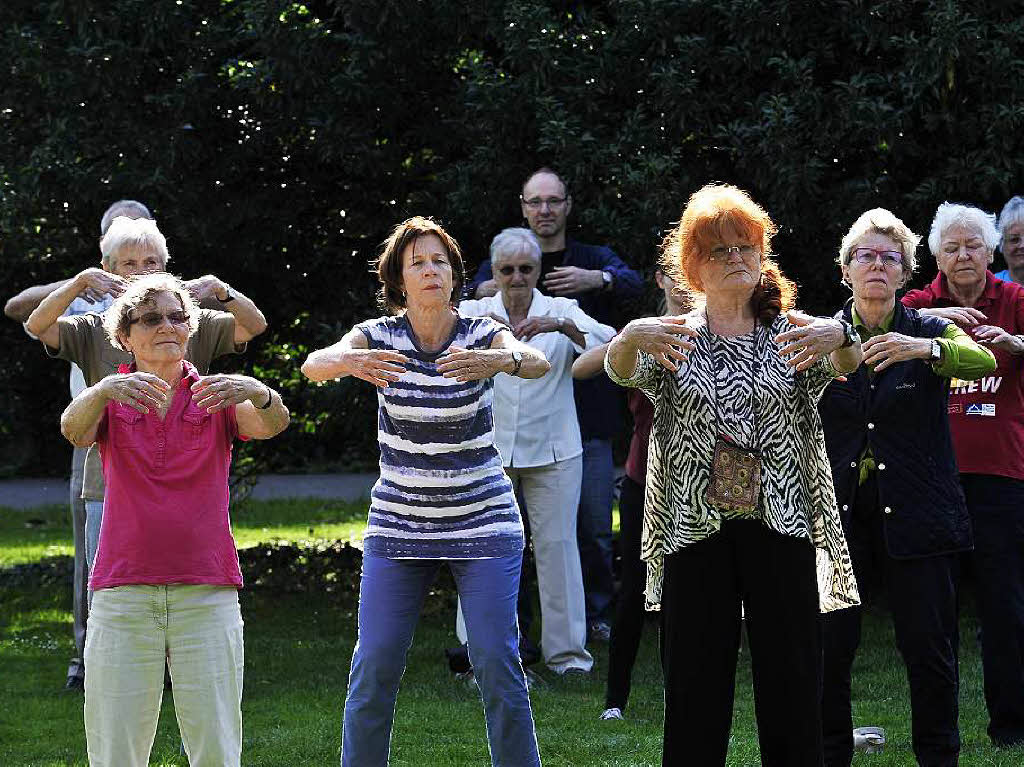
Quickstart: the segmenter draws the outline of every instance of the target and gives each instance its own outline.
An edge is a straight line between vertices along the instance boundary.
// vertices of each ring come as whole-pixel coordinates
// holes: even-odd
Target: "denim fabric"
[[[190,767],[229,767],[241,764],[241,704],[243,672],[243,627],[236,590],[232,587],[180,585],[166,586],[132,585],[95,591],[86,645],[85,724],[90,767],[143,767],[147,765],[159,717],[166,660],[173,681],[175,712]]]
[[[81,498],[86,448],[74,448],[69,494],[69,504],[71,516],[74,550],[73,603],[73,632],[77,656],[70,659],[67,676],[84,676],[84,664],[83,659],[88,617],[88,587],[89,571],[86,542],[86,516],[85,501]]]
[[[583,476],[577,524],[578,540],[583,576],[587,622],[607,619],[613,597],[614,587],[612,567],[612,506],[614,498],[614,470],[611,441],[604,439],[585,439],[583,443]]]
[[[397,691],[424,598],[443,561],[452,569],[465,615],[470,659],[483,701],[492,766],[499,767],[533,767],[540,762],[525,674],[519,658],[516,607],[521,556],[517,554],[505,557],[472,560],[406,560],[364,555],[360,591],[357,643],[352,658],[343,725],[341,764],[345,767],[387,767]],[[424,733],[430,733],[429,723],[424,723]]]

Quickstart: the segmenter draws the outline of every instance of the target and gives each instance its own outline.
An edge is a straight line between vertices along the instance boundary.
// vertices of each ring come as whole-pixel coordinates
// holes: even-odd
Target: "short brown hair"
[[[453,273],[453,286],[450,301],[453,306],[458,304],[465,282],[465,271],[460,249],[456,241],[446,232],[442,226],[429,217],[415,216],[397,224],[383,244],[381,254],[373,264],[381,285],[378,295],[378,300],[383,309],[390,314],[396,314],[406,307],[406,298],[402,290],[402,254],[405,248],[422,236],[435,235],[440,239],[446,250],[450,259]]]
[[[732,228],[761,250],[761,280],[754,292],[755,311],[763,324],[771,324],[781,311],[791,309],[795,305],[796,285],[784,276],[772,257],[771,240],[777,232],[777,227],[766,211],[751,198],[747,192],[728,184],[707,184],[691,196],[676,227],[663,240],[660,258],[661,268],[679,285],[690,294],[700,298],[706,291],[700,280],[698,266],[709,257],[712,242],[722,240],[724,232]]]

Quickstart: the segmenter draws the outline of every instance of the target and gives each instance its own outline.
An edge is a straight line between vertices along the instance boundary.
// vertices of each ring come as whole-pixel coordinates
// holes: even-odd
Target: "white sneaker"
[[[600,720],[623,720],[624,718],[622,710],[616,707],[605,709],[600,716]]]

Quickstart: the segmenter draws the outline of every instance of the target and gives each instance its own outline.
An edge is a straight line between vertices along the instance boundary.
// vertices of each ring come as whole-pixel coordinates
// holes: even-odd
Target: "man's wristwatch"
[[[225,304],[235,300],[237,298],[230,287],[231,286],[226,286],[226,294],[224,298],[218,298],[221,304]]]
[[[517,376],[522,366],[523,356],[521,352],[512,349],[511,353],[514,364],[514,369],[508,374],[512,376]]]
[[[852,324],[845,321],[846,320],[839,319],[843,329],[844,335],[844,340],[839,348],[848,348],[861,341],[861,339],[858,333]]]
[[[613,276],[610,272],[606,270],[602,270],[603,287],[602,289],[606,290],[612,287],[613,280]]]
[[[932,339],[931,344],[929,360],[930,363],[935,364],[941,362],[942,356],[942,346],[936,339]]]
[[[564,317],[558,317],[556,318],[557,322],[557,331],[562,332],[564,328]]]

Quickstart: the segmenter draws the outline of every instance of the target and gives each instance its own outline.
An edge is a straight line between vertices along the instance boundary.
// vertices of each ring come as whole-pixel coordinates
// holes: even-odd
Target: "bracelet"
[[[273,400],[272,391],[269,386],[264,383],[263,384],[267,391],[268,399],[266,404],[262,406],[257,406],[257,409],[264,410],[269,409],[271,405]]]

